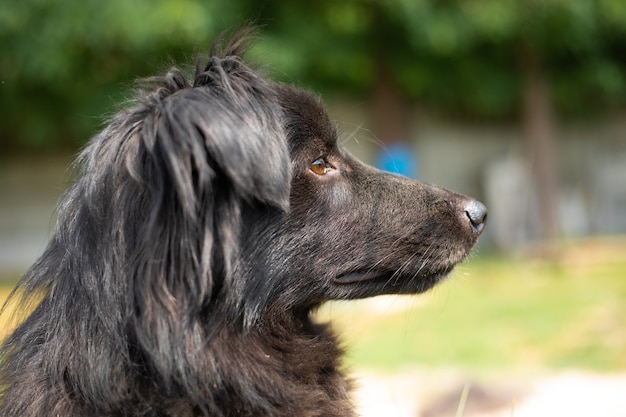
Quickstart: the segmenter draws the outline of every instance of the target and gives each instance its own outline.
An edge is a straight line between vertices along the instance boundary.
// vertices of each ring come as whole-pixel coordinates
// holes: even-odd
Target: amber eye
[[[326,174],[328,170],[328,166],[324,158],[319,158],[317,159],[311,163],[310,168],[312,172],[318,175],[322,175]]]

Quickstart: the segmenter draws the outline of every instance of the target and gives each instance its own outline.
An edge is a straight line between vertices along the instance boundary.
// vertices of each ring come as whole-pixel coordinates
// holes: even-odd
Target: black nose
[[[481,233],[484,229],[487,217],[488,212],[486,206],[480,202],[475,200],[471,200],[467,202],[464,208],[465,213],[471,224],[473,228],[477,233]]]

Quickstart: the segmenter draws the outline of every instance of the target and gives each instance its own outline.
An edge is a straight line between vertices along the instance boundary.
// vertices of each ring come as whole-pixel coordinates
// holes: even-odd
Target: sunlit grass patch
[[[14,282],[10,281],[6,282],[0,281],[0,308],[5,307],[5,308],[0,315],[0,341],[9,334],[15,324],[11,320],[14,316],[15,304],[4,305],[15,284]]]
[[[397,370],[408,365],[429,366],[462,366],[482,368],[552,367],[556,368],[573,367],[597,370],[626,369],[626,262],[582,265],[570,265],[489,259],[474,261],[462,266],[450,279],[431,292],[413,298],[395,297],[386,312],[366,301],[356,304],[333,304],[321,311],[319,316],[331,319],[346,343],[349,364],[356,367],[370,367],[385,370]],[[409,306],[403,309],[395,309],[393,304]]]
[[[18,325],[28,316],[32,313],[39,304],[47,292],[47,290],[35,290],[26,297],[21,290],[11,293],[15,287],[17,280],[8,279],[0,279],[0,308],[2,308],[0,316],[0,342]]]

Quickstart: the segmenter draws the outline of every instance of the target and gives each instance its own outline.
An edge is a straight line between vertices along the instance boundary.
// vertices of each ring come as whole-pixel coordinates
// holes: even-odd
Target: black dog
[[[327,326],[312,323],[309,313],[327,300],[352,299],[387,294],[412,294],[426,291],[442,279],[468,254],[484,226],[486,210],[480,203],[442,189],[378,171],[354,159],[337,142],[337,134],[320,101],[310,93],[266,80],[242,61],[243,38],[237,38],[197,69],[192,85],[177,68],[151,81],[152,88],[141,93],[134,108],[120,112],[86,148],[79,159],[82,174],[61,202],[57,229],[45,252],[17,286],[22,302],[36,304],[35,309],[3,344],[0,361],[0,417],[83,416],[347,416],[354,415],[340,361],[341,350]]]

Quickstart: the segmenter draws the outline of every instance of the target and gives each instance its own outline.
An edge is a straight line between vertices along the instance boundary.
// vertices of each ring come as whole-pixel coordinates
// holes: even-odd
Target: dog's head
[[[319,98],[308,92],[285,85],[277,85],[291,159],[291,189],[289,212],[259,222],[255,215],[244,227],[241,244],[245,246],[244,275],[244,302],[250,303],[250,308],[245,310],[249,324],[259,317],[267,304],[279,303],[280,308],[308,311],[326,300],[363,298],[384,294],[416,294],[427,290],[449,274],[454,267],[467,256],[484,228],[487,212],[481,203],[467,197],[421,182],[380,171],[357,160],[338,141],[338,133]],[[264,279],[254,279],[255,272],[260,272]]]
[[[306,312],[327,300],[359,298],[391,293],[420,293],[432,287],[469,253],[484,225],[486,211],[482,204],[452,192],[376,170],[355,159],[337,140],[338,135],[320,100],[311,93],[269,81],[242,61],[241,41],[235,41],[221,53],[213,53],[206,65],[198,68],[192,83],[177,69],[163,77],[150,80],[154,88],[139,98],[140,105],[116,116],[105,131],[93,140],[83,154],[85,169],[82,191],[92,206],[85,214],[96,240],[110,238],[115,248],[104,262],[126,269],[112,279],[123,279],[133,299],[126,301],[144,328],[155,329],[167,314],[181,321],[199,319],[211,323],[211,313],[220,312],[232,323],[243,321],[248,329],[271,307]]]

